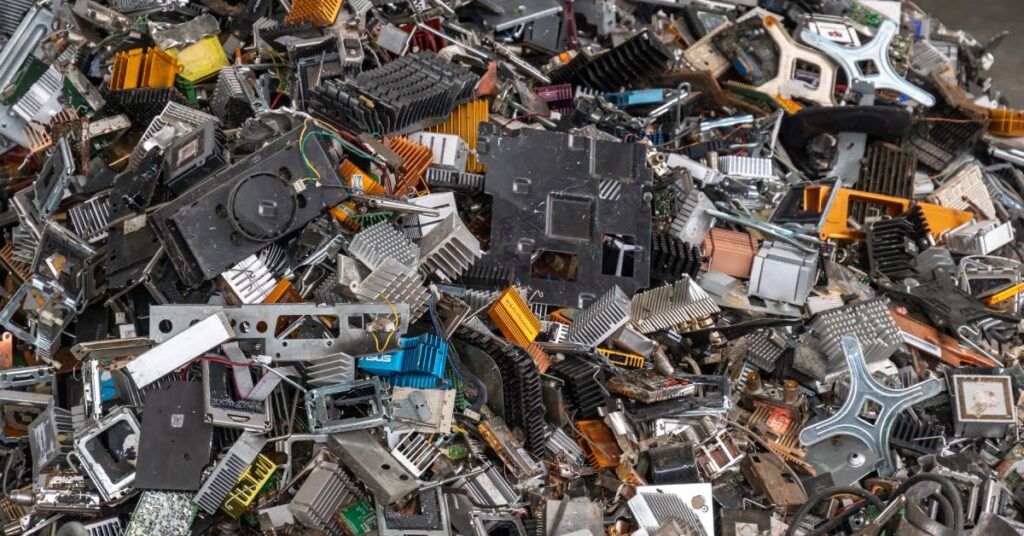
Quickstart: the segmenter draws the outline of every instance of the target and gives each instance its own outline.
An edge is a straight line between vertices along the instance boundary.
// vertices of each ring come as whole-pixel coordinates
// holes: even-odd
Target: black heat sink
[[[570,413],[575,412],[573,416],[575,420],[600,418],[598,409],[607,404],[606,392],[599,379],[601,373],[599,367],[578,356],[568,355],[565,360],[553,364],[552,368],[558,376],[565,381],[565,393],[567,403],[571,406]]]
[[[601,91],[616,91],[640,82],[649,75],[656,74],[665,68],[671,58],[669,51],[646,30],[644,30],[604,53],[592,56],[582,52],[565,65],[551,73],[552,84],[568,83]]]
[[[973,147],[987,127],[987,120],[981,118],[970,116],[958,108],[940,104],[930,109],[925,118],[916,124],[909,139],[911,148],[918,161],[930,171],[935,172],[942,170],[956,158]]]
[[[175,88],[138,88],[125,90],[111,91],[105,95],[108,110],[115,113],[125,113],[134,125],[149,125],[156,116],[160,115],[168,102],[174,102],[187,106],[186,98]]]
[[[878,220],[871,223],[867,229],[866,238],[869,264],[871,273],[877,275],[883,275],[895,281],[916,276],[913,266],[913,262],[919,251],[915,238],[917,231],[916,226],[905,216],[895,218]]]
[[[468,288],[491,290],[501,290],[513,285],[514,279],[514,273],[509,267],[504,266],[484,264],[478,261],[463,273],[456,282]]]
[[[473,98],[478,77],[466,68],[446,61],[429,50],[406,56],[375,69],[361,73],[352,80],[324,79],[311,93],[308,104],[309,111],[342,128],[356,132],[372,132],[380,134],[408,133],[441,123],[448,118],[454,107]]]
[[[526,450],[538,454],[542,454],[547,438],[547,427],[542,399],[539,369],[526,351],[514,344],[503,344],[497,339],[479,333],[467,327],[460,327],[456,332],[455,336],[462,341],[483,351],[491,356],[498,365],[502,379],[502,390],[504,401],[504,419],[509,426],[522,428]]]
[[[651,280],[669,283],[676,281],[684,274],[694,277],[700,269],[702,257],[701,248],[697,245],[687,243],[667,233],[652,234],[651,247]]]
[[[896,418],[890,436],[890,446],[911,451],[922,455],[929,454],[935,454],[941,451],[944,445],[942,440],[947,433],[945,427],[916,420],[904,414],[898,414]]]
[[[916,169],[916,159],[910,150],[892,143],[879,141],[872,144],[867,148],[856,187],[856,190],[908,199],[913,197],[914,183],[914,173]],[[864,223],[868,219],[882,215],[880,208],[869,203],[853,202],[851,206],[851,215],[858,223]]]

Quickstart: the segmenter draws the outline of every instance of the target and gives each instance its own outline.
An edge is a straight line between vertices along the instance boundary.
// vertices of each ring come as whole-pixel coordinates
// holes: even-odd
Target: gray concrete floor
[[[1024,108],[1024,35],[1024,0],[917,0],[917,5],[944,23],[948,28],[962,30],[973,35],[982,45],[1003,30],[1007,30],[1011,32],[993,52],[995,60],[991,73],[994,88],[1001,89],[1012,107]]]

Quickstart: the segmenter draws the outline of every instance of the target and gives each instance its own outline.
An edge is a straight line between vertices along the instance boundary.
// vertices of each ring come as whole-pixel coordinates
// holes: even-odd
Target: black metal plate
[[[202,385],[197,382],[173,382],[147,394],[144,406],[138,459],[134,488],[145,489],[193,491],[200,489],[202,469],[209,463],[214,426],[204,421]]]

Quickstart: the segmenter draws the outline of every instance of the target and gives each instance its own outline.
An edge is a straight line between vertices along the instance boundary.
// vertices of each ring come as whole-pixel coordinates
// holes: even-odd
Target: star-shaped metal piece
[[[802,29],[800,36],[805,43],[822,51],[843,68],[851,81],[865,81],[880,89],[888,89],[899,92],[928,107],[935,105],[935,99],[931,94],[909,82],[897,73],[888,58],[888,51],[891,43],[898,30],[896,23],[887,19],[880,24],[873,39],[859,47],[848,47],[840,45],[809,29]],[[876,68],[872,70],[865,70],[866,64],[873,64]]]
[[[871,375],[867,368],[858,339],[854,336],[844,336],[840,342],[850,371],[850,391],[844,404],[834,415],[822,421],[806,427],[800,433],[799,440],[804,445],[812,445],[837,435],[848,435],[862,440],[879,459],[876,468],[881,476],[891,476],[896,469],[889,445],[889,439],[896,416],[909,407],[940,392],[942,383],[937,379],[929,379],[904,389],[893,389],[878,383]],[[875,403],[877,410],[877,417],[873,423],[859,416],[868,401]]]

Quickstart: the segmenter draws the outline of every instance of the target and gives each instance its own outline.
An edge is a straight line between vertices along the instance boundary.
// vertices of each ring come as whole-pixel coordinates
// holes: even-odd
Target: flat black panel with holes
[[[597,296],[615,284],[629,295],[649,285],[650,258],[652,172],[646,161],[646,150],[642,145],[604,141],[561,133],[534,130],[502,131],[496,124],[484,123],[479,128],[478,156],[488,170],[484,192],[494,197],[491,231],[490,254],[494,263],[513,268],[519,281],[539,291],[536,303],[576,306],[584,306],[588,296]]]
[[[212,447],[213,425],[204,422],[202,394],[202,385],[197,382],[172,382],[149,393],[146,398],[141,427],[140,450],[134,487],[142,489],[193,491],[200,488],[203,468],[208,464]]]
[[[307,135],[303,148],[312,168],[319,172],[320,180],[315,182],[309,177],[299,147],[299,137],[301,128],[297,128],[230,167],[210,177],[152,213],[149,218],[182,281],[191,286],[213,278],[264,247],[272,241],[297,231],[321,213],[343,201],[347,196],[335,169],[334,158],[328,153],[328,142],[321,137]]]

